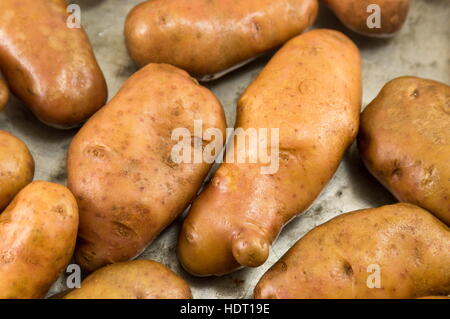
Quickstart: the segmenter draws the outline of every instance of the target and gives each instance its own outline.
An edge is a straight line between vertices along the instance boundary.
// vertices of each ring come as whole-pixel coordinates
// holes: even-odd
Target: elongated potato
[[[177,163],[173,160],[172,151],[177,142],[170,139],[175,128],[187,128],[197,142],[203,139],[194,130],[194,120],[201,120],[203,132],[210,128],[218,128],[223,135],[226,127],[224,113],[219,101],[209,90],[197,84],[186,72],[172,66],[161,64],[150,64],[132,76],[108,105],[98,112],[78,133],[71,144],[68,155],[68,185],[77,198],[80,209],[80,222],[79,239],[76,251],[76,261],[86,270],[91,271],[110,263],[125,261],[140,254],[153,239],[185,209],[201,185],[212,164],[203,161],[199,163]]]
[[[450,291],[450,229],[426,211],[414,205],[401,203],[377,208],[358,211],[339,216],[311,231],[295,244],[261,279],[255,289],[255,298],[319,299],[326,298],[411,298],[433,295],[448,295]]]
[[[268,166],[260,156],[255,164],[250,161],[250,142],[241,148],[235,147],[235,159],[245,155],[245,160],[223,163],[209,185],[195,201],[183,225],[179,240],[179,258],[186,270],[195,275],[221,275],[232,271],[241,266],[255,267],[264,263],[269,256],[269,247],[284,225],[295,216],[308,208],[333,175],[345,151],[357,133],[361,98],[360,55],[355,45],[341,33],[326,29],[310,31],[288,42],[273,58],[257,78],[244,93],[238,103],[236,127],[244,130],[265,128],[279,130],[278,170],[265,175],[261,169]],[[268,142],[265,148],[268,154],[277,152],[275,143]],[[235,136],[235,146],[239,143]]]
[[[392,36],[402,28],[407,18],[410,6],[410,0],[322,0],[335,14],[344,25],[353,31],[367,36],[378,37],[387,37]],[[374,25],[379,21],[380,25]],[[377,16],[379,13],[379,19]]]
[[[6,79],[12,92],[27,105],[40,120],[54,127],[65,128],[76,126],[87,119],[101,107],[106,102],[107,90],[105,80],[96,60],[85,32],[80,28],[69,28],[66,21],[69,15],[66,2],[62,0],[0,0],[0,68]]]
[[[73,290],[65,295],[63,299],[192,299],[191,289],[184,280],[167,267],[157,262],[149,260],[136,260],[128,262],[118,263],[104,267],[96,271],[86,278],[81,284],[81,288]]]
[[[60,185],[40,181],[32,183],[24,188],[0,216],[0,299],[16,299],[43,298],[50,287],[68,263],[72,255],[75,246],[78,223],[78,209],[75,199],[68,189]]]
[[[125,27],[125,33],[128,50],[134,61],[140,66],[153,62],[173,64],[189,72],[194,76],[205,79],[213,79],[228,70],[264,52],[277,47],[293,37],[301,33],[314,22],[317,15],[318,5],[317,0],[247,0],[243,1],[227,0],[152,0],[139,4],[128,15]]]
[[[362,114],[361,129],[358,141],[359,149],[363,159],[369,171],[401,201],[408,202],[418,205],[433,213],[450,226],[450,86],[439,82],[413,77],[400,77],[387,83],[376,98],[367,107]]]
[[[0,112],[5,107],[9,99],[9,90],[5,82],[0,78]]]
[[[32,181],[34,174],[34,160],[28,148],[21,140],[7,132],[0,129],[0,212],[7,206],[20,190]]]

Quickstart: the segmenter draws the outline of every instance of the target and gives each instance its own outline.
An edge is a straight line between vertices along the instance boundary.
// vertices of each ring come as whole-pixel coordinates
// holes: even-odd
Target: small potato
[[[244,130],[278,129],[279,141],[263,143],[258,145],[258,149],[265,149],[267,154],[277,154],[270,166],[277,168],[270,172],[261,170],[269,167],[260,156],[253,164],[250,158],[250,142],[240,148],[235,148],[235,158],[244,157],[245,161],[226,162],[220,166],[209,185],[194,202],[181,230],[178,252],[180,261],[187,271],[198,276],[226,274],[242,266],[257,267],[264,263],[269,255],[270,246],[286,223],[309,207],[334,174],[346,150],[355,138],[358,128],[361,98],[361,75],[359,51],[352,41],[339,32],[324,29],[310,31],[291,40],[277,53],[257,78],[247,89],[238,102],[236,128]],[[239,143],[235,135],[235,146]]]
[[[7,206],[20,190],[32,181],[34,174],[34,160],[28,148],[21,140],[7,132],[0,129],[0,212]]]
[[[20,299],[43,298],[50,287],[69,262],[75,246],[78,223],[78,209],[75,199],[68,189],[60,185],[38,181],[30,184],[23,189],[0,216],[0,299]]]
[[[415,77],[400,77],[387,83],[376,98],[367,106],[362,115],[361,126],[358,142],[360,152],[365,163],[370,172],[401,201],[415,204],[431,212],[450,226],[450,86],[442,83]]]
[[[407,18],[411,0],[322,0],[335,14],[344,25],[353,31],[363,35],[375,37],[387,37],[392,36],[401,29]],[[376,22],[375,15],[379,12],[380,16],[380,25],[373,27],[372,23]],[[378,7],[379,11],[374,11],[374,5]]]
[[[118,263],[104,267],[96,271],[86,278],[81,284],[81,288],[73,290],[65,295],[62,299],[192,299],[191,289],[184,280],[171,270],[165,266],[157,262],[149,260],[136,260],[133,261]]]
[[[0,110],[1,112],[8,102],[9,98],[9,90],[5,82],[0,78]]]
[[[27,105],[40,120],[49,125],[60,128],[69,128],[77,125],[86,120],[106,102],[107,93],[106,82],[98,65],[86,34],[82,28],[70,28],[66,20],[68,20],[67,3],[63,0],[0,0],[0,68],[12,92]]]
[[[372,209],[367,209],[341,215],[312,230],[295,244],[260,280],[254,291],[255,298],[296,299],[322,299],[326,298],[363,299],[379,299],[414,298],[433,295],[448,295],[450,291],[450,229],[426,211],[414,205],[401,203]]]
[[[150,63],[166,63],[177,66],[189,72],[193,76],[206,80],[216,78],[241,65],[247,61],[269,50],[273,49],[301,33],[314,22],[317,15],[318,5],[317,0],[247,0],[243,1],[221,0],[153,0],[141,3],[130,12],[127,18],[125,28],[125,34],[128,50],[133,60],[140,66]]]
[[[220,103],[211,91],[199,85],[184,71],[170,65],[158,64],[149,64],[131,77],[112,100],[86,123],[71,143],[68,155],[68,186],[76,196],[80,209],[80,220],[79,239],[76,251],[76,260],[86,271],[92,271],[107,264],[128,260],[140,254],[148,244],[186,208],[200,187],[212,164],[205,163],[178,163],[172,159],[172,151],[178,142],[172,139],[173,131],[178,128],[187,129],[195,144],[209,143],[194,128],[194,121],[200,121],[203,132],[210,128],[218,128],[225,138],[226,123],[224,113]],[[223,138],[219,143],[221,148],[224,142]]]

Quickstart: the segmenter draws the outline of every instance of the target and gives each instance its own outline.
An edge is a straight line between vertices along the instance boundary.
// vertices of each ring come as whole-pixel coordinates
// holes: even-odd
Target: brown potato
[[[69,28],[66,22],[68,16],[66,0],[0,0],[0,69],[3,73],[12,92],[27,105],[38,118],[49,125],[60,128],[67,128],[75,126],[84,121],[104,105],[107,95],[107,90],[105,80],[98,65],[86,34],[81,28]]]
[[[206,80],[215,78],[268,50],[273,49],[295,36],[301,33],[315,21],[318,9],[317,0],[249,0],[241,1],[219,0],[152,0],[139,4],[128,15],[125,27],[125,34],[128,50],[133,60],[140,66],[153,62],[160,63],[166,63],[177,66],[187,71],[192,75]]]
[[[426,211],[414,205],[401,203],[372,209],[367,209],[341,215],[312,230],[302,238],[261,278],[254,291],[255,298],[307,299],[338,298],[352,299],[397,298],[413,298],[432,295],[446,295],[450,293],[450,229]]]
[[[345,36],[338,32],[324,29],[310,31],[289,41],[273,58],[257,78],[244,93],[238,103],[236,127],[246,130],[254,128],[279,129],[279,170],[272,174],[262,174],[261,167],[266,166],[261,160],[251,164],[249,157],[249,144],[235,152],[246,156],[244,163],[225,163],[221,165],[209,185],[195,201],[183,225],[179,240],[179,259],[187,271],[198,276],[226,274],[242,266],[256,267],[264,263],[268,257],[270,246],[286,223],[294,217],[308,208],[334,174],[345,152],[357,133],[361,99],[361,80],[360,55],[356,46]],[[275,145],[268,143],[266,150],[270,151]]]
[[[165,266],[157,262],[149,260],[136,260],[133,261],[118,263],[104,267],[96,271],[86,278],[81,284],[81,288],[72,290],[63,297],[63,299],[192,299],[191,289],[184,280],[171,270]]]
[[[0,216],[0,299],[16,299],[43,298],[50,287],[69,262],[73,252],[75,244],[78,224],[78,211],[75,199],[68,189],[60,185],[40,181],[27,185]]]
[[[345,26],[353,31],[363,35],[375,37],[385,37],[392,36],[402,28],[407,18],[410,6],[410,0],[322,0],[335,14],[338,18]],[[371,22],[371,17],[374,12],[369,6],[371,5],[377,5],[380,10],[380,27],[371,28],[368,23],[368,18]]]
[[[400,77],[387,83],[376,98],[367,106],[362,115],[360,134],[358,140],[359,149],[363,159],[369,171],[401,201],[416,204],[431,212],[450,226],[450,86],[439,82],[413,77]]]
[[[77,198],[80,209],[80,222],[79,239],[76,251],[76,260],[86,271],[92,271],[106,264],[128,260],[140,254],[153,239],[185,209],[201,185],[211,166],[207,163],[175,163],[172,158],[172,149],[176,142],[170,139],[174,128],[187,128],[193,133],[194,120],[203,120],[203,132],[208,128],[218,128],[224,134],[226,126],[224,113],[220,103],[211,91],[199,85],[184,71],[170,65],[158,64],[150,64],[133,75],[124,85],[112,101],[89,120],[74,138],[68,153],[68,185]],[[190,132],[195,140],[202,142],[202,137]]]
[[[7,105],[9,98],[9,90],[5,82],[0,78],[0,110],[1,112],[6,105]]]
[[[7,132],[0,129],[0,212],[7,206],[20,190],[33,180],[34,172],[34,160],[28,148],[21,140]]]

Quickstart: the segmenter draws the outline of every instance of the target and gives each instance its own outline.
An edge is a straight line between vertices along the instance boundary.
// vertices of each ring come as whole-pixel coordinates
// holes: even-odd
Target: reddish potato
[[[369,171],[401,201],[408,202],[418,205],[433,213],[450,226],[450,86],[439,82],[413,77],[400,77],[387,83],[376,98],[367,106],[362,115],[361,128],[358,140],[359,149],[363,159]]]
[[[404,203],[372,209],[367,209],[341,215],[322,225],[315,228],[302,238],[262,277],[255,289],[255,298],[307,299],[338,298],[368,298],[414,298],[433,295],[448,295],[450,291],[450,229],[426,211],[414,205]]]
[[[9,90],[5,82],[0,78],[0,111],[5,107],[9,99]]]
[[[67,188],[53,183],[38,181],[26,186],[0,216],[0,299],[18,299],[43,298],[50,287],[69,262],[74,250],[78,225],[78,211],[75,199]]]
[[[189,72],[194,76],[206,79],[211,79],[219,76],[266,51],[273,49],[301,33],[314,22],[317,15],[318,5],[317,0],[247,0],[243,1],[223,0],[153,0],[141,3],[130,12],[127,18],[125,28],[125,34],[128,50],[134,61],[140,66],[153,62],[160,63],[166,63],[177,66]]]
[[[184,280],[164,265],[150,260],[136,260],[128,262],[118,263],[104,267],[94,272],[83,281],[79,289],[75,289],[64,295],[63,299],[192,299],[191,289]]]
[[[279,152],[273,149],[276,145],[266,144],[267,153],[277,152],[279,168],[275,173],[261,174],[261,168],[265,165],[260,160],[252,164],[249,158],[249,144],[235,152],[246,157],[244,162],[225,163],[221,165],[209,185],[195,201],[183,225],[179,240],[178,254],[181,262],[187,271],[195,275],[222,275],[243,266],[256,267],[264,263],[268,257],[271,244],[288,221],[308,208],[334,174],[346,150],[354,139],[358,127],[361,97],[361,81],[360,54],[353,42],[339,32],[328,30],[313,30],[289,41],[273,58],[257,78],[244,93],[238,103],[236,127],[245,130],[255,128],[279,129]]]
[[[27,105],[40,120],[52,126],[60,128],[66,128],[76,126],[87,119],[106,103],[107,91],[105,80],[96,60],[88,39],[82,28],[69,28],[66,21],[69,15],[65,0],[0,0],[0,68],[6,79],[12,92]]]
[[[20,190],[32,181],[34,174],[34,160],[28,148],[21,140],[7,132],[0,129],[0,212],[7,206]]]
[[[177,128],[187,128],[196,140],[203,141],[202,137],[193,132],[194,120],[202,120],[204,132],[207,128],[218,128],[224,134],[226,126],[224,113],[220,103],[212,92],[196,83],[186,72],[172,66],[161,64],[150,64],[133,75],[124,85],[112,101],[89,120],[78,133],[71,144],[68,155],[68,185],[77,198],[80,209],[80,222],[79,239],[76,251],[76,260],[85,270],[92,271],[106,264],[128,260],[140,254],[153,239],[185,209],[201,185],[211,166],[207,163],[175,163],[172,158],[172,151],[176,141],[171,140],[172,131]]]

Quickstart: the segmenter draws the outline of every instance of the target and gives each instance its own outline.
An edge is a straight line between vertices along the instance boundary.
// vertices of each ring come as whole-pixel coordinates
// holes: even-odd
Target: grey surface
[[[331,182],[309,210],[291,222],[283,231],[273,246],[269,260],[262,266],[256,269],[244,269],[220,278],[195,278],[182,271],[176,257],[176,240],[180,223],[180,219],[163,232],[147,249],[140,258],[147,258],[161,262],[186,278],[192,288],[195,298],[248,298],[252,296],[253,288],[263,273],[300,238],[311,229],[342,213],[361,208],[374,207],[395,202],[394,198],[370,176],[361,163],[356,148],[352,146]],[[368,104],[387,81],[398,76],[413,75],[450,83],[450,0],[414,0],[407,24],[394,39],[371,39],[358,36],[345,29],[328,10],[322,8],[320,15],[315,27],[329,27],[343,31],[353,39],[361,49],[363,57],[363,69],[364,89],[363,108]],[[82,9],[82,22],[91,39],[98,59],[107,79],[110,99],[115,94],[125,80],[136,70],[125,49],[123,34],[123,24],[127,13],[139,0],[80,0],[71,2],[79,4]],[[0,114],[0,128],[8,130],[25,141],[30,148],[36,161],[36,174],[34,178],[66,184],[65,160],[67,148],[76,130],[64,131],[49,128],[37,121],[29,111],[13,98],[4,112]],[[221,100],[227,115],[228,126],[233,126],[234,122],[236,101],[245,88],[255,77],[270,57],[268,54],[246,66],[216,81],[207,84]],[[63,290],[65,281],[63,275],[52,288],[51,293]]]

